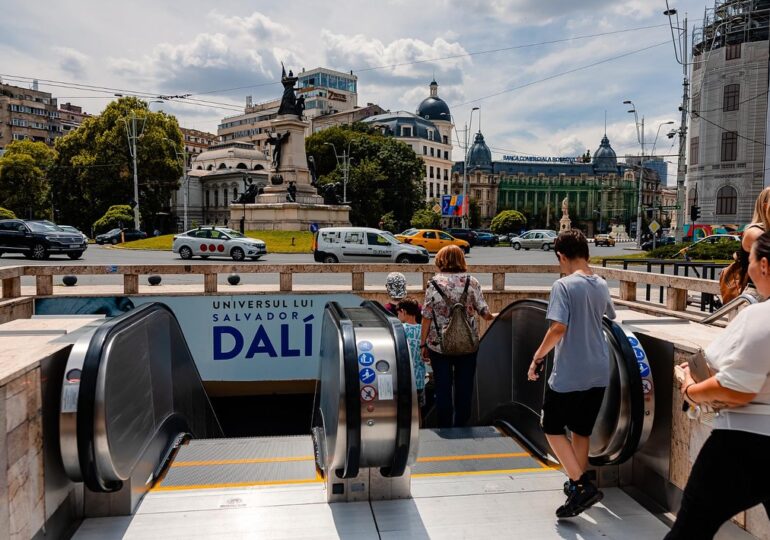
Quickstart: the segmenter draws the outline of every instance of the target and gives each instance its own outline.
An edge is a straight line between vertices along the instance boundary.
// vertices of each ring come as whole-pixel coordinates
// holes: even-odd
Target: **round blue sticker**
[[[635,347],[639,345],[639,340],[634,337],[628,336],[627,338],[632,347]]]
[[[643,360],[645,358],[645,354],[644,351],[638,348],[634,348],[635,356],[636,354],[637,361]]]
[[[370,368],[363,368],[359,373],[359,378],[362,383],[367,384],[371,384],[376,379],[376,374],[374,370]]]
[[[358,361],[361,365],[366,366],[370,366],[374,363],[375,359],[374,355],[370,353],[366,352],[364,352],[358,356]]]
[[[643,377],[647,377],[650,373],[650,369],[648,365],[646,363],[642,362],[638,362],[638,366],[640,371],[640,375]]]
[[[367,341],[359,341],[357,345],[359,351],[366,352],[368,352],[372,350],[373,346],[371,342]]]

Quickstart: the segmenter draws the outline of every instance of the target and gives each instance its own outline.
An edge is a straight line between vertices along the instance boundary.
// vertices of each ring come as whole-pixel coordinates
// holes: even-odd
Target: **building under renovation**
[[[770,0],[720,0],[705,12],[702,26],[696,28],[693,34],[693,59],[691,69],[689,152],[687,183],[687,208],[696,203],[701,207],[701,217],[697,223],[740,227],[751,220],[755,198],[767,183],[766,144],[768,100],[768,65],[770,49],[768,41],[768,24],[770,20]]]

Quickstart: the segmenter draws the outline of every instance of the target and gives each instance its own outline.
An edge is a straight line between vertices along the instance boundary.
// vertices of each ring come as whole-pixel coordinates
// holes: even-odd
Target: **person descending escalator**
[[[541,425],[551,448],[569,477],[566,487],[567,501],[555,511],[558,518],[574,517],[601,500],[604,495],[591,481],[587,474],[590,437],[601,406],[610,375],[609,350],[604,336],[602,319],[605,315],[614,320],[615,313],[608,287],[604,279],[594,274],[588,265],[589,251],[585,236],[578,230],[572,229],[560,233],[553,245],[563,277],[555,282],[552,288],[546,317],[550,324],[544,339],[536,351],[528,371],[528,379],[536,382],[548,354],[555,349],[553,370],[546,384],[541,416]],[[565,428],[571,432],[571,440],[566,436]]]

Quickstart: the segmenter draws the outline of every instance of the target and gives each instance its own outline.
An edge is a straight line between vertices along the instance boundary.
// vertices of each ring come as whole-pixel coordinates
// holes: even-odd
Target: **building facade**
[[[378,105],[370,103],[365,107],[358,107],[354,109],[315,117],[310,119],[311,125],[310,132],[315,133],[334,126],[351,125],[357,122],[361,122],[367,118],[388,112]]]
[[[358,81],[357,76],[352,74],[319,67],[308,71],[303,68],[302,72],[297,75],[297,96],[305,98],[305,111],[304,115],[308,120],[321,116],[352,110],[357,107],[357,87]]]
[[[751,220],[755,199],[766,184],[765,168],[768,95],[768,81],[770,2],[753,0],[717,0],[713,8],[706,10],[703,24],[693,34],[688,152],[688,169],[686,178],[687,202],[685,221],[690,223],[689,207],[697,203],[701,209],[699,224],[728,224],[737,228]]]
[[[268,184],[270,160],[264,153],[257,150],[253,144],[239,141],[228,141],[214,144],[204,151],[193,156],[190,169],[172,198],[172,210],[175,216],[178,230],[184,230],[185,198],[187,209],[187,229],[194,225],[213,224],[236,226],[228,222],[230,218],[230,205],[245,189],[248,184],[253,183],[263,187]]]
[[[43,142],[49,145],[53,145],[55,139],[63,134],[57,101],[50,93],[37,90],[34,83],[33,89],[29,89],[6,84],[0,84],[0,149],[4,149],[10,142],[17,140],[29,140]]]
[[[644,161],[645,168],[651,169],[655,171],[663,186],[667,186],[668,172],[668,164],[664,157],[660,156],[645,156]],[[641,163],[642,160],[640,156],[626,155],[625,158],[625,162],[630,165],[638,167]]]
[[[194,157],[209,149],[210,146],[218,142],[218,136],[214,134],[194,129],[180,127],[183,137],[185,153],[187,157],[187,162],[186,166],[190,167]]]
[[[90,117],[90,114],[83,112],[82,107],[68,103],[61,104],[59,108],[59,118],[62,130],[62,135],[66,135],[80,126],[86,118]]]
[[[471,205],[477,205],[480,212],[480,226],[488,226],[495,215],[502,210],[518,210],[528,218],[527,228],[558,228],[562,202],[566,197],[573,227],[579,228],[592,235],[599,231],[608,231],[612,225],[624,225],[627,231],[634,231],[637,210],[638,178],[628,165],[619,163],[606,135],[602,139],[600,146],[590,162],[569,158],[507,156],[501,161],[494,161],[482,134],[478,133],[468,154],[467,163],[455,162],[452,171],[452,194],[462,194],[463,169],[465,165],[468,182],[466,189]],[[651,180],[657,177],[653,171],[645,169]]]
[[[228,117],[224,118],[218,126],[217,135],[221,142],[241,141],[251,143],[258,151],[269,152],[269,147],[266,143],[270,129],[270,120],[276,118],[280,103],[280,98],[256,104],[252,103],[251,96],[247,96],[246,106],[243,114]]]
[[[422,158],[425,165],[424,187],[426,199],[430,202],[438,202],[443,194],[449,194],[451,184],[452,156],[452,146],[451,131],[453,127],[449,107],[438,95],[438,85],[435,80],[430,83],[430,94],[420,104],[415,113],[403,111],[389,112],[366,118],[362,121],[380,130],[385,134],[394,137],[408,145]]]

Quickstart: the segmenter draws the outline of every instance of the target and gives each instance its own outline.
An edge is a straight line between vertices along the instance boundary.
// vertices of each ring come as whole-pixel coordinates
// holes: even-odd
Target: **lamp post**
[[[183,220],[183,230],[188,231],[188,209],[189,187],[189,180],[187,160],[187,154],[185,146],[183,142],[181,152],[177,151],[176,143],[171,139],[164,137],[163,140],[169,142],[173,147],[177,160],[181,158],[183,169],[183,207],[184,211]]]
[[[350,155],[350,145],[353,140],[349,140],[347,146],[347,153],[344,149],[342,155],[338,155],[334,143],[326,142],[324,144],[332,147],[334,152],[337,165],[340,166],[340,158],[342,159],[343,181],[343,199],[342,204],[348,204],[346,193],[347,184],[349,179],[349,170],[352,159]]]
[[[480,107],[473,107],[470,112],[469,119],[469,125],[466,126],[465,131],[465,144],[463,166],[463,176],[462,199],[462,203],[463,207],[462,212],[462,228],[468,228],[468,215],[470,208],[467,198],[467,163],[469,147],[469,132],[472,127],[473,112],[480,110]]]
[[[641,246],[642,209],[642,188],[644,169],[645,146],[644,125],[644,117],[639,121],[637,110],[635,104],[630,100],[626,100],[622,103],[633,107],[627,112],[634,114],[637,133],[637,138],[641,148],[641,155],[639,175],[638,185],[637,204],[636,237],[636,248],[640,250]]]

